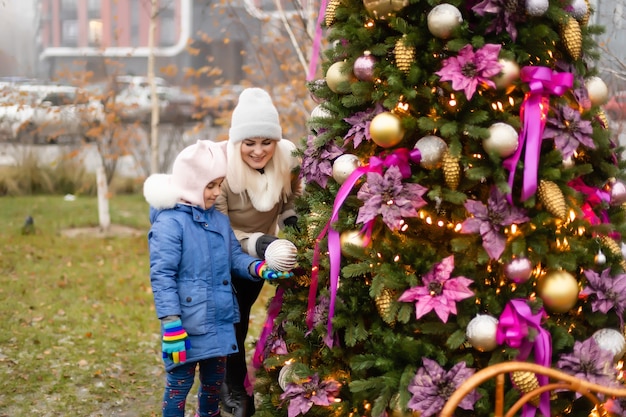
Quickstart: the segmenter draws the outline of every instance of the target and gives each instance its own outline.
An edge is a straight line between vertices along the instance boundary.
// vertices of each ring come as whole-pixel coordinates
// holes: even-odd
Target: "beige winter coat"
[[[288,218],[296,215],[294,208],[294,200],[301,192],[301,183],[298,177],[297,173],[293,173],[291,182],[292,194],[288,196],[284,196],[271,210],[264,212],[259,211],[253,207],[247,193],[237,194],[232,192],[226,179],[222,184],[221,194],[216,201],[216,208],[229,217],[232,228],[244,251],[255,257],[260,257],[256,251],[256,242],[261,235],[266,234],[277,236],[279,229],[284,226],[283,221]]]

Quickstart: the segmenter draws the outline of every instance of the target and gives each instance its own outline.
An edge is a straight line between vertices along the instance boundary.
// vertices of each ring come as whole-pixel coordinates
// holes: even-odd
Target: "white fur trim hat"
[[[258,137],[276,140],[282,139],[282,131],[277,110],[273,103],[271,98],[265,90],[258,88],[248,88],[243,90],[239,97],[238,103],[232,113],[231,126],[229,132],[229,141],[234,143],[242,141],[245,139]]]
[[[226,162],[225,147],[218,143],[208,140],[198,140],[196,144],[188,146],[179,153],[174,162],[172,169],[172,174],[154,174],[147,178],[144,184],[144,196],[150,205],[158,209],[172,208],[181,200],[204,209],[204,190],[207,184],[216,179],[226,175]]]

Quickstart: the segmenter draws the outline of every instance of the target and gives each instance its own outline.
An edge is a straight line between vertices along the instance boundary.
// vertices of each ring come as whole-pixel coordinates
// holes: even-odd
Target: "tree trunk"
[[[158,15],[158,0],[151,0],[151,15],[149,29],[148,45],[149,49],[147,75],[150,83],[152,112],[151,111],[150,132],[151,154],[151,174],[157,173],[159,168],[159,142],[158,137],[159,115],[159,97],[158,99],[155,78],[155,57],[154,50],[155,42],[156,22]]]
[[[111,224],[109,208],[108,187],[107,179],[104,167],[100,166],[96,169],[97,191],[98,206],[99,222],[100,228],[104,231],[108,230]]]

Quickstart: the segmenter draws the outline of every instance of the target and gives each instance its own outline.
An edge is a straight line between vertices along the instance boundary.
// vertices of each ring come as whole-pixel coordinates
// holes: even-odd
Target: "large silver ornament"
[[[429,13],[427,17],[427,26],[432,35],[441,39],[447,39],[451,37],[453,33],[463,22],[463,18],[459,9],[452,5],[447,3],[443,3],[434,7]]]
[[[420,164],[423,168],[430,169],[435,169],[441,166],[444,155],[448,148],[447,144],[444,140],[437,136],[429,135],[418,140],[414,147],[414,148],[419,150],[421,154],[421,159]]]

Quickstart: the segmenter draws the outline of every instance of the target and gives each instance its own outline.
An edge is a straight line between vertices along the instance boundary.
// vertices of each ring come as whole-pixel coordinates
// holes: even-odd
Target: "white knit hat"
[[[221,144],[208,140],[198,140],[196,144],[190,145],[180,152],[173,163],[172,174],[153,174],[144,182],[144,195],[151,206],[160,209],[173,207],[178,201],[182,200],[196,206],[204,207],[204,190],[208,183],[226,175],[226,163],[225,147]]]
[[[229,141],[234,143],[242,141],[245,139],[257,137],[278,140],[282,139],[282,131],[277,110],[273,103],[271,98],[265,90],[258,88],[247,88],[240,94],[238,103],[232,113],[231,126],[229,132]]]

